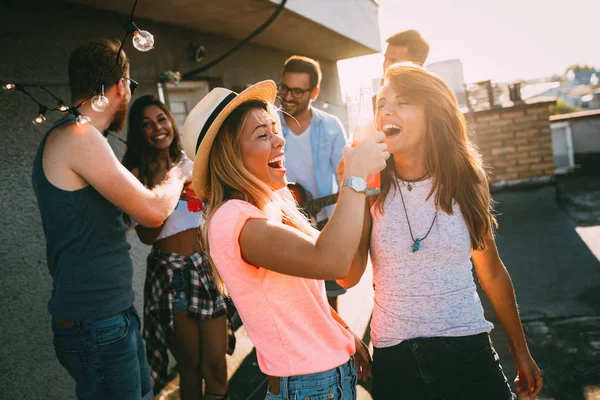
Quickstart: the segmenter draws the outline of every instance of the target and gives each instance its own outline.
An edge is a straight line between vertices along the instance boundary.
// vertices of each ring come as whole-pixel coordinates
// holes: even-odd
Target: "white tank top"
[[[372,226],[370,249],[374,278],[375,302],[371,327],[374,346],[379,348],[397,345],[404,340],[419,337],[464,336],[491,331],[493,325],[485,320],[480,299],[476,291],[472,270],[470,236],[459,207],[454,203],[454,215],[449,215],[440,210],[428,236],[421,241],[419,250],[412,252],[414,242],[410,234],[400,193],[392,187],[386,200],[383,215],[379,214],[374,207],[371,208]],[[435,213],[433,196],[425,202],[433,181],[429,179],[415,184],[411,191],[402,185],[402,192],[414,239],[423,238],[431,226]]]

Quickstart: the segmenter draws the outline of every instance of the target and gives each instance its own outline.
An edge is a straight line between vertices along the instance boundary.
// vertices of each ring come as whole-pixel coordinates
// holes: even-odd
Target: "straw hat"
[[[187,156],[194,160],[193,175],[192,179],[194,190],[199,197],[208,184],[208,162],[210,151],[216,135],[222,124],[235,108],[248,100],[262,100],[274,103],[277,92],[275,81],[267,80],[258,83],[246,89],[239,94],[227,89],[218,87],[214,89],[201,100],[192,110],[187,117],[184,124],[182,139],[183,148]]]

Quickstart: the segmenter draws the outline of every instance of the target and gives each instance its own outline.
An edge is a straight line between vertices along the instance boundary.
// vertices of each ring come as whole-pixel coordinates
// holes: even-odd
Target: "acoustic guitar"
[[[325,207],[336,203],[339,197],[339,193],[334,194],[317,198],[313,198],[309,191],[297,183],[291,182],[287,185],[300,207],[311,220],[312,224],[316,227],[317,224],[316,215]]]

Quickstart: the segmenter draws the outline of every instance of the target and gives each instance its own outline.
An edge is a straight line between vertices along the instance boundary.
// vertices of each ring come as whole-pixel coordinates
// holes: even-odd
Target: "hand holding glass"
[[[354,146],[376,133],[374,125],[374,118],[372,98],[370,86],[362,86],[360,92],[360,99],[351,96],[347,97],[347,112],[349,127],[346,136],[347,143]],[[367,179],[367,195],[380,194],[380,174],[378,173]]]

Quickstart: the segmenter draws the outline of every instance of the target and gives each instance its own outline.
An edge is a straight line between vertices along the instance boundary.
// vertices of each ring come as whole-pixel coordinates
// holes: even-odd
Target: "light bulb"
[[[3,89],[8,90],[14,90],[16,89],[16,85],[11,83],[6,83],[3,85]]]
[[[98,112],[103,112],[107,109],[109,104],[109,100],[105,97],[103,93],[99,93],[94,96],[91,102],[91,105],[94,110]]]
[[[63,101],[59,101],[58,106],[58,110],[62,112],[64,112],[68,111],[69,108],[65,105]]]
[[[147,31],[143,30],[137,30],[133,32],[133,36],[132,41],[135,48],[140,51],[144,52],[148,51],[152,49],[154,45],[154,38],[152,34]]]
[[[82,127],[89,123],[91,123],[91,121],[90,117],[86,115],[81,114],[77,116],[76,121],[77,125],[80,127]]]
[[[47,111],[48,110],[47,107],[41,104],[39,104],[39,108],[38,115],[34,118],[32,122],[36,125],[39,125],[45,122],[46,120],[45,114]]]
[[[46,118],[44,114],[40,113],[34,118],[32,122],[36,125],[38,125],[43,124],[46,120]]]

